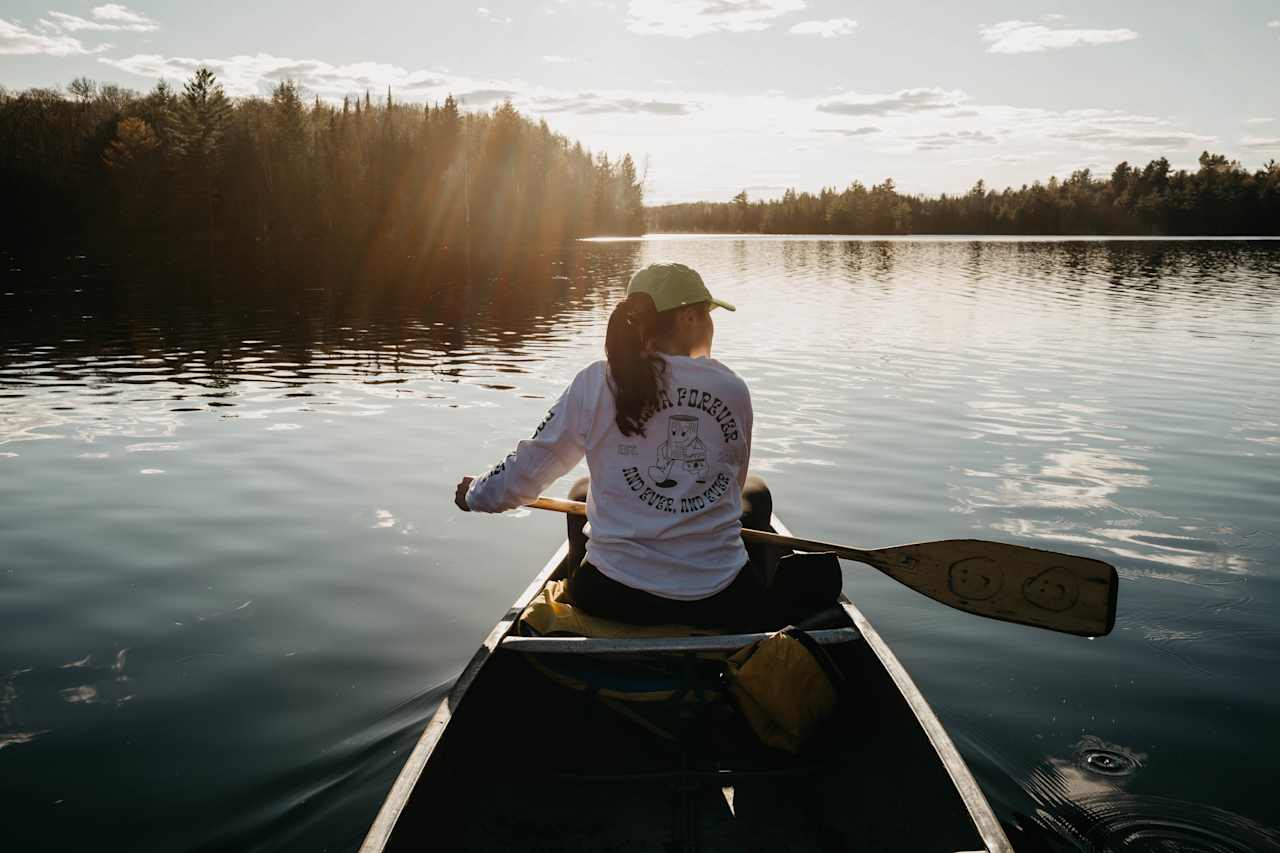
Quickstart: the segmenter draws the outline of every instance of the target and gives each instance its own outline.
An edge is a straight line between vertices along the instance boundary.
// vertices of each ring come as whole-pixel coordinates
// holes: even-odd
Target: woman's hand
[[[457,486],[455,492],[455,503],[463,512],[469,512],[470,509],[466,501],[466,496],[474,478],[469,476],[464,476]]]

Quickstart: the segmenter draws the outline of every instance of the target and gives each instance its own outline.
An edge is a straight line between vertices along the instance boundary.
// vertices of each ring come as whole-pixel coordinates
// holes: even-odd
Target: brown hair
[[[676,309],[658,313],[651,295],[644,293],[632,293],[615,307],[608,322],[605,344],[611,386],[616,402],[616,422],[623,435],[644,435],[643,425],[657,408],[659,392],[665,387],[666,362],[649,347],[654,339],[669,334],[674,327]]]

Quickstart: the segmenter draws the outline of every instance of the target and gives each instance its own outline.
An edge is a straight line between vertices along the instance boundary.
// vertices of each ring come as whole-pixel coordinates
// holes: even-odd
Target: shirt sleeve
[[[519,442],[512,453],[472,483],[466,497],[469,508],[474,511],[494,513],[509,510],[533,501],[549,486],[579,463],[584,458],[590,423],[590,413],[584,397],[584,377],[580,373],[551,408],[531,438]]]

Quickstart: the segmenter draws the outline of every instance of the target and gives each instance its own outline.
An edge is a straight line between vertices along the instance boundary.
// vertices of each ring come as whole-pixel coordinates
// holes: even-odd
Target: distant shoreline
[[[967,193],[930,196],[900,193],[891,177],[871,187],[856,180],[845,188],[824,187],[816,193],[789,189],[778,198],[752,200],[744,189],[728,202],[695,202],[645,206],[646,232],[775,233],[853,235],[884,234],[1135,236],[1152,234],[1185,236],[1280,235],[1280,163],[1272,159],[1251,172],[1236,160],[1206,150],[1198,157],[1198,170],[1174,169],[1164,156],[1139,167],[1120,161],[1107,177],[1097,177],[1088,169],[1079,169],[1063,181],[1057,177],[996,191],[979,179]]]

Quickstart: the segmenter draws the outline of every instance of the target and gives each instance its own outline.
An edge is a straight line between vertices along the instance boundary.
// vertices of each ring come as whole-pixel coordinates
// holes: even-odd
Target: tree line
[[[658,232],[825,234],[888,234],[1173,235],[1280,235],[1280,165],[1274,159],[1253,172],[1224,156],[1203,152],[1196,171],[1173,170],[1164,156],[1139,168],[1122,161],[1107,178],[1097,178],[1087,169],[1075,171],[1069,178],[993,191],[981,179],[966,194],[931,197],[899,193],[891,178],[869,188],[857,181],[845,189],[824,188],[816,194],[788,189],[779,200],[750,200],[744,190],[728,203],[698,202],[650,207],[647,213],[648,230]]]
[[[211,70],[202,67],[177,90],[163,81],[146,95],[81,78],[62,90],[0,91],[0,234],[20,247],[81,245],[113,259],[142,258],[184,262],[191,268],[251,264],[264,269],[420,278],[482,262],[491,270],[536,252],[554,252],[568,240],[581,236],[640,233],[644,227],[642,179],[630,154],[612,161],[519,114],[509,101],[487,112],[463,112],[453,97],[428,105],[396,101],[391,91],[332,104],[308,98],[294,82],[284,79],[267,97],[229,98]]]

